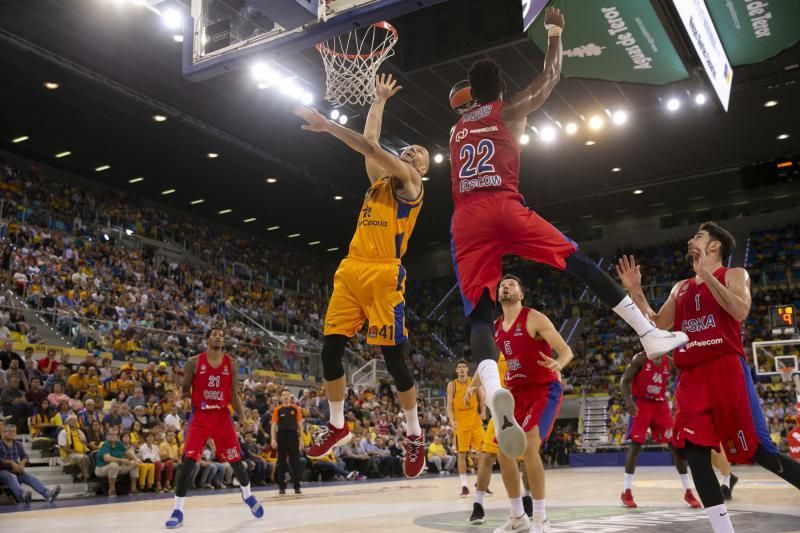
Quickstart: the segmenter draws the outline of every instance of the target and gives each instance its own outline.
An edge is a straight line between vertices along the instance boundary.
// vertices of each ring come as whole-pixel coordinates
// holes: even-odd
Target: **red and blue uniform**
[[[628,427],[627,436],[634,443],[645,444],[647,431],[650,430],[653,440],[659,443],[671,443],[673,420],[666,397],[666,391],[671,371],[670,363],[666,356],[662,356],[660,365],[654,361],[646,360],[645,364],[635,376],[632,385],[632,396],[637,408],[637,415],[630,418]]]
[[[676,299],[675,327],[688,335],[689,343],[674,352],[674,363],[680,371],[677,384],[673,446],[683,448],[687,441],[697,445],[719,449],[720,443],[731,463],[751,463],[759,444],[771,453],[778,453],[772,441],[758,401],[750,370],[745,358],[741,337],[741,323],[733,318],[716,300],[707,285],[692,278],[685,281],[678,291]],[[727,268],[721,266],[712,275],[724,285]]]
[[[454,209],[451,225],[451,252],[466,314],[470,314],[486,289],[493,301],[496,297],[496,289],[502,274],[502,257],[510,253],[564,270],[566,258],[577,250],[577,246],[553,226],[527,207],[519,189],[520,151],[516,141],[509,132],[500,114],[503,107],[503,100],[498,100],[480,106],[462,116],[454,127],[450,137],[451,181]]]
[[[231,395],[234,377],[230,356],[223,355],[222,362],[216,367],[211,366],[204,351],[198,357],[192,384],[192,410],[186,434],[184,456],[196,461],[200,459],[209,437],[214,441],[218,459],[223,462],[235,462],[241,460],[241,452],[229,408],[232,401]]]
[[[515,401],[515,419],[526,433],[538,426],[541,440],[547,439],[560,410],[563,397],[563,388],[555,372],[537,363],[544,360],[539,353],[552,356],[552,349],[544,339],[533,338],[527,333],[526,324],[530,309],[523,307],[517,318],[507,332],[503,328],[503,315],[495,321],[495,341],[499,350],[505,358],[507,367],[504,379],[506,386],[511,392]]]

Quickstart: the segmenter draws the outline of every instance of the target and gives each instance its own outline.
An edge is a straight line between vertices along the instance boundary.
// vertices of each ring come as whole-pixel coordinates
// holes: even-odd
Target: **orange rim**
[[[398,39],[398,32],[391,24],[385,21],[381,21],[373,24],[371,26],[385,30],[392,35],[391,41],[391,45],[383,46],[369,53],[361,54],[349,54],[338,52],[329,48],[323,43],[318,43],[315,47],[322,53],[339,58],[351,60],[358,59],[368,59],[372,57],[383,55],[385,53],[395,44]]]

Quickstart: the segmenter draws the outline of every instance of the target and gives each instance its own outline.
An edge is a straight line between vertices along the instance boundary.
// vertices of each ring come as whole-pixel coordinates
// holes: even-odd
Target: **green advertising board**
[[[548,5],[560,8],[565,18],[565,30],[561,37],[564,51],[562,70],[564,76],[661,85],[688,78],[688,73],[649,0],[555,0]],[[529,38],[542,50],[547,49],[547,35],[543,23],[543,15],[540,15],[528,31]]]
[[[706,4],[729,59],[733,66],[755,63],[771,58],[800,41],[800,0],[706,0]]]

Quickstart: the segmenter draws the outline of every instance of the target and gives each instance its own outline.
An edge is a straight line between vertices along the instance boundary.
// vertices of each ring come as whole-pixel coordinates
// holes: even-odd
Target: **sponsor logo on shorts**
[[[370,326],[368,330],[368,335],[366,335],[370,338],[377,338],[378,334],[378,327],[376,326]]]
[[[737,454],[738,451],[736,447],[735,443],[732,439],[728,439],[727,443],[728,452],[733,455]]]

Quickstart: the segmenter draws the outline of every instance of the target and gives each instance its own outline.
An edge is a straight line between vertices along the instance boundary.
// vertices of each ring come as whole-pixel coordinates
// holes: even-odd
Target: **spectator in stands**
[[[11,340],[7,340],[4,344],[4,349],[0,353],[0,368],[7,371],[10,367],[11,360],[17,360],[19,364],[19,368],[23,367],[24,361],[20,355],[13,350],[13,343]],[[4,338],[0,332],[0,339],[9,339],[7,334]],[[6,327],[4,324],[0,325],[0,329]]]
[[[88,390],[83,396],[83,402],[86,403],[90,398],[94,402],[96,406],[103,406],[105,402],[104,396],[100,391],[99,385],[90,382],[88,386]]]
[[[152,409],[152,414],[148,416],[148,420],[147,427],[151,428],[164,423],[164,410],[161,404],[155,404]]]
[[[182,421],[181,416],[179,410],[181,407],[181,402],[177,402],[172,405],[169,413],[164,417],[164,424],[168,427],[170,427],[178,431],[182,428]]]
[[[151,433],[147,433],[145,437],[145,442],[140,445],[138,451],[138,456],[141,463],[139,477],[139,488],[149,489],[153,488],[154,481],[156,493],[162,491],[162,473],[163,467],[160,461],[158,446],[154,443],[155,436]],[[153,466],[151,471],[147,465]]]
[[[77,371],[69,376],[67,380],[66,389],[67,393],[71,395],[80,395],[86,392],[88,388],[87,373],[87,368],[84,366],[78,366]]]
[[[451,471],[457,459],[453,455],[448,455],[442,443],[441,437],[435,436],[433,443],[429,446],[428,455],[428,462],[432,464],[437,469],[440,474],[445,474]]]
[[[28,382],[27,377],[21,366],[20,360],[11,358],[8,369],[6,372],[6,381],[12,376],[17,376],[19,383],[19,388],[23,391],[28,391]]]
[[[122,433],[128,432],[132,426],[135,420],[130,408],[127,403],[119,403],[119,412],[121,423],[121,428]]]
[[[375,461],[368,455],[362,452],[359,445],[354,438],[350,442],[336,449],[347,467],[351,471],[356,471],[369,477],[379,475]],[[351,432],[355,432],[355,428],[351,428]]]
[[[76,465],[80,467],[81,475],[83,481],[88,481],[90,472],[90,459],[88,455],[90,451],[86,436],[78,426],[78,420],[76,415],[70,415],[67,419],[67,424],[63,427],[58,436],[58,443],[62,464],[66,465]]]
[[[16,440],[17,428],[12,424],[6,424],[2,432],[2,440],[0,440],[0,480],[6,484],[17,502],[31,503],[31,492],[23,491],[21,485],[24,484],[29,486],[47,500],[52,503],[58,496],[61,490],[60,484],[52,489],[47,489],[38,478],[26,471],[28,457],[24,450],[21,442]]]
[[[223,480],[225,473],[225,468],[223,464],[214,461],[214,456],[213,441],[210,439],[203,451],[202,456],[195,467],[196,471],[194,478],[194,483],[196,488],[214,489],[215,488],[224,488]]]
[[[57,381],[52,384],[52,391],[47,397],[51,405],[58,406],[63,400],[69,404],[70,398],[64,391],[64,386],[63,382]]]
[[[84,401],[84,409],[78,412],[78,416],[80,428],[86,433],[88,430],[95,421],[102,422],[102,415],[95,407],[95,401],[91,398],[86,398]]]
[[[328,454],[316,460],[312,460],[312,470],[321,475],[332,472],[334,480],[339,481],[350,480],[354,479],[358,476],[358,472],[356,471],[351,472],[346,469],[344,462],[336,457],[334,448]]]
[[[6,417],[10,417],[9,422],[14,425],[22,432],[27,433],[27,419],[30,414],[30,408],[23,392],[19,387],[19,377],[16,375],[11,375],[6,385],[0,393],[0,408]]]
[[[59,365],[58,361],[56,361],[56,353],[54,349],[48,349],[47,353],[45,358],[40,359],[38,363],[38,369],[42,374],[49,375],[55,372]]]
[[[112,497],[116,496],[116,481],[119,476],[127,474],[130,476],[130,493],[134,494],[138,492],[136,484],[139,473],[139,460],[120,440],[118,427],[113,427],[106,433],[106,439],[97,452],[95,474],[99,478],[108,478],[109,489],[108,496]]]
[[[146,406],[146,401],[143,388],[138,386],[134,388],[134,394],[126,399],[126,403],[131,410],[134,410],[138,406]]]
[[[243,458],[246,462],[248,469],[252,474],[252,478],[254,486],[265,486],[268,474],[268,463],[262,457],[262,449],[255,440],[255,435],[251,432],[246,432],[243,437],[242,450]],[[285,484],[281,488],[285,491]]]
[[[373,433],[365,433],[360,442],[361,452],[369,456],[375,461],[375,465],[381,477],[387,477],[393,474],[393,461],[389,452],[388,451],[377,446],[377,442],[373,442]]]
[[[113,427],[120,428],[122,425],[122,418],[120,414],[120,408],[119,404],[117,400],[112,400],[110,410],[104,417],[102,421],[106,434]]]
[[[62,426],[65,426],[67,423],[68,417],[75,414],[71,411],[69,401],[63,400],[58,403],[57,408],[56,414]]]
[[[92,451],[98,450],[105,439],[105,431],[104,433],[102,422],[94,420],[91,424],[86,434],[88,448]]]
[[[159,454],[160,460],[165,470],[166,476],[164,487],[167,491],[171,490],[171,486],[175,469],[179,467],[181,462],[180,460],[179,445],[176,440],[176,434],[174,430],[166,431],[164,440],[159,445]]]
[[[57,438],[62,426],[60,418],[53,415],[49,402],[46,398],[42,398],[29,421],[29,428],[33,438],[46,438],[55,441]]]

